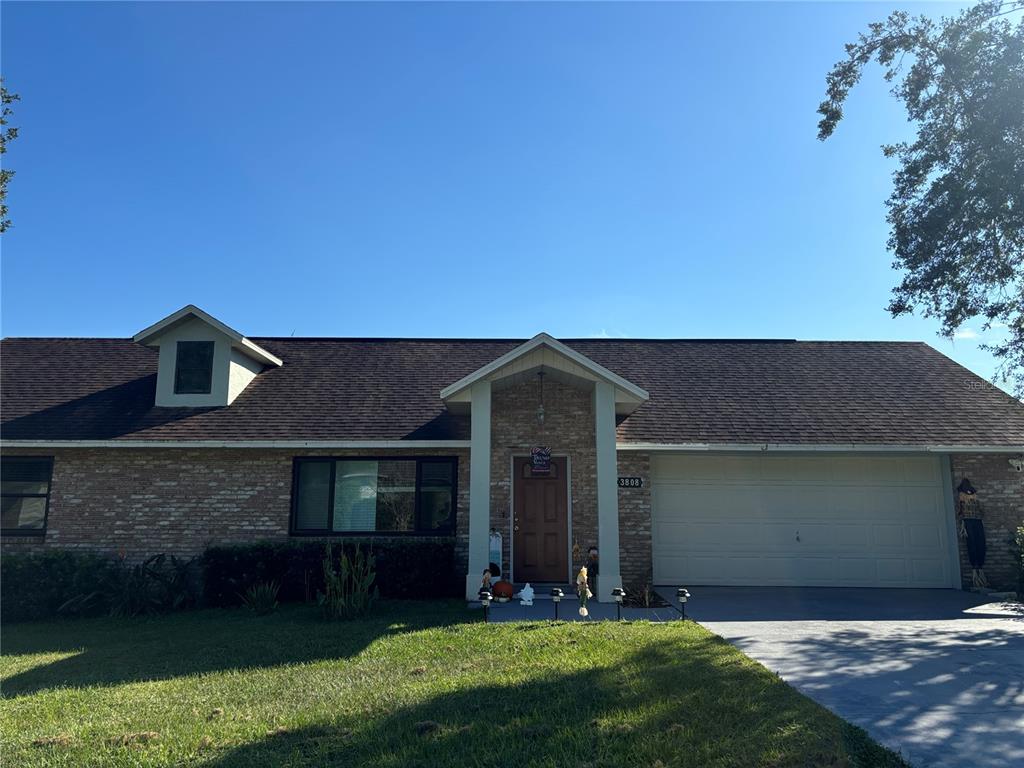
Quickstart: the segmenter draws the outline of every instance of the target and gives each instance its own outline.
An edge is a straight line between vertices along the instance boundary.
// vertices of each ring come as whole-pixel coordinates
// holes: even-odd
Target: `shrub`
[[[256,583],[273,581],[280,585],[279,598],[281,602],[314,601],[317,593],[325,591],[323,564],[325,543],[316,540],[282,542],[262,542],[245,545],[217,546],[207,549],[201,559],[204,589],[204,604],[212,606],[240,605],[240,596]],[[461,587],[454,566],[455,558],[453,541],[410,539],[379,539],[366,542],[375,557],[376,581],[381,597],[401,599],[430,599],[459,596]],[[333,557],[337,560],[343,550],[352,558],[357,542],[349,540],[333,546]]]
[[[173,555],[157,554],[138,564],[128,563],[123,555],[109,563],[95,589],[74,594],[58,608],[57,612],[66,615],[81,615],[103,610],[113,617],[129,617],[144,614],[166,612],[195,606],[199,592],[194,577],[194,559],[185,561]]]
[[[322,565],[325,587],[324,591],[317,594],[317,601],[323,611],[326,618],[343,619],[354,619],[368,612],[374,602],[379,596],[379,591],[374,584],[376,577],[376,560],[372,552],[364,553],[357,542],[351,557],[344,547],[339,547],[340,554],[335,556],[333,544],[326,544]]]
[[[278,606],[278,599],[279,585],[275,582],[261,582],[252,586],[241,596],[243,605],[256,615],[260,616],[269,614],[275,611]]]
[[[49,550],[43,552],[5,554],[0,567],[0,598],[4,621],[19,621],[48,618],[56,615],[83,616],[106,614],[125,616],[180,609],[194,606],[199,598],[198,570],[194,561],[185,561],[173,556],[157,555],[139,564],[129,564],[124,557],[114,558],[106,555],[68,550]]]
[[[0,564],[0,603],[3,621],[9,622],[41,619],[54,616],[60,607],[74,596],[97,592],[109,577],[114,565],[113,559],[105,555],[67,550],[48,550],[29,553],[5,553]],[[104,606],[98,603],[83,604],[77,613],[95,615],[104,611]]]

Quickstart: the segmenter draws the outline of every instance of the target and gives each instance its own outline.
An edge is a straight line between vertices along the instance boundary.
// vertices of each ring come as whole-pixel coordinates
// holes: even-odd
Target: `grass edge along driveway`
[[[775,675],[695,623],[538,623],[480,624],[480,613],[455,602],[384,602],[364,621],[326,623],[311,606],[289,606],[270,616],[255,617],[242,610],[206,610],[148,619],[105,619],[17,624],[4,627],[0,674],[4,702],[0,710],[0,754],[6,765],[376,766],[382,768],[428,766],[899,766],[903,761],[858,730],[791,688]]]

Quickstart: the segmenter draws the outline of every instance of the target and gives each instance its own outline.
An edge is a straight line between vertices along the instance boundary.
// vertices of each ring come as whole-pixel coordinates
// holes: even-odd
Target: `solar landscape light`
[[[564,595],[562,589],[555,587],[550,590],[550,595],[554,605],[554,619],[558,621],[559,615],[559,605]]]
[[[689,591],[684,587],[677,588],[677,597],[680,607],[681,615],[681,619],[685,621],[685,607],[690,595]]]
[[[621,609],[626,593],[624,589],[619,587],[617,587],[612,590],[611,594],[617,605],[617,619],[621,621]]]
[[[485,588],[481,588],[478,593],[478,596],[484,612],[484,620],[487,624],[489,616],[489,607],[493,598],[492,593]]]

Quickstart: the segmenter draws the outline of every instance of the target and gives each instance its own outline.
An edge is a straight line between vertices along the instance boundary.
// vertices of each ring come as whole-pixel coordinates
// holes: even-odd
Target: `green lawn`
[[[269,617],[254,617],[243,611],[200,611],[153,619],[121,620],[104,619],[11,625],[3,633],[0,758],[6,766],[55,765],[359,766],[772,766],[895,766],[903,764],[861,732],[793,690],[774,675],[694,623],[557,623],[481,624],[479,614],[458,603],[382,603],[367,621],[328,624],[309,606],[288,607]]]

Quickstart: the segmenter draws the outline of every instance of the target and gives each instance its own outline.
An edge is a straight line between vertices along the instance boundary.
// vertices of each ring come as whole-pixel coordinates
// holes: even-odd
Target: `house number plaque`
[[[642,488],[642,477],[618,477],[618,487],[623,488]]]

